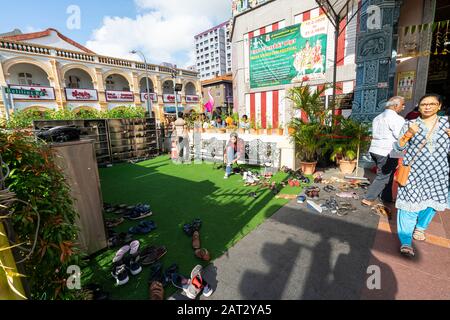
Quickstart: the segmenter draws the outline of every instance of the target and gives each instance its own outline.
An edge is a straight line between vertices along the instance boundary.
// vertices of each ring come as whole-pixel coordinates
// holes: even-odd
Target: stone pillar
[[[416,80],[413,100],[414,106],[418,104],[419,100],[426,92],[428,77],[430,55],[418,57],[418,62],[416,76]],[[434,21],[436,4],[436,0],[424,0],[423,14],[423,18],[422,23],[425,24],[430,23]],[[424,52],[431,49],[428,47],[424,47],[429,45],[425,39],[427,39],[429,35],[424,32],[422,32],[420,39],[418,48],[419,52]],[[428,33],[432,35],[433,31],[428,29]]]
[[[141,101],[140,96],[140,88],[139,84],[138,73],[136,72],[132,72],[132,81],[131,88],[130,88],[133,92],[134,93],[135,105],[138,106],[142,107],[143,105],[145,108],[145,102],[144,105]]]
[[[55,96],[58,107],[59,110],[64,109],[65,103],[66,103],[65,96],[64,91],[63,93],[64,88],[64,84],[61,81],[61,77],[59,71],[59,64],[55,59],[51,59],[53,60],[50,60],[51,68],[51,74],[48,78],[51,84],[53,81],[53,85],[55,90]]]
[[[103,70],[100,68],[95,68],[96,79],[97,81],[97,85],[96,90],[97,88],[98,94],[99,104],[102,111],[106,111],[108,103],[107,104],[105,93],[105,83],[103,75]]]
[[[396,66],[396,58],[393,59],[393,52],[397,47],[397,26],[400,12],[401,0],[370,0],[363,3],[361,10],[359,31],[357,37],[356,59],[357,69],[355,94],[352,111],[352,117],[357,120],[365,122],[370,122],[373,118],[384,110],[385,103],[394,92],[394,86]],[[370,5],[377,5],[381,10],[381,28],[377,29],[368,29],[367,23],[368,15],[367,10]]]

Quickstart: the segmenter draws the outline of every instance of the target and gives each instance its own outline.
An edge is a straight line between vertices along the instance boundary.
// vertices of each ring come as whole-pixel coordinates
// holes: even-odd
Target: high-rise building
[[[231,73],[232,64],[231,45],[229,41],[229,20],[221,24],[199,34],[195,36],[196,64],[197,71],[200,73],[201,80],[204,80]]]

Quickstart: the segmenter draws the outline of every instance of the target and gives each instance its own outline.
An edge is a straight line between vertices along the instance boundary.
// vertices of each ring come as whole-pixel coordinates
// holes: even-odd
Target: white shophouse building
[[[229,21],[227,21],[195,36],[196,64],[197,71],[200,73],[201,80],[205,80],[210,79],[230,73],[232,70],[232,55],[231,44],[229,41]]]
[[[153,110],[158,120],[166,113],[175,112],[173,69],[163,66],[149,64],[147,74],[144,62],[127,60],[99,55],[63,35],[53,28],[40,32],[0,36],[0,88],[9,87],[12,92],[12,112],[33,108],[40,110],[66,108],[70,110],[89,109],[105,110],[123,106],[146,106],[147,93],[146,76],[148,74]],[[200,103],[201,85],[196,72],[176,68],[176,83],[184,84],[178,98],[178,106],[181,110],[196,106]],[[5,106],[4,99],[0,93],[0,116],[5,116]]]

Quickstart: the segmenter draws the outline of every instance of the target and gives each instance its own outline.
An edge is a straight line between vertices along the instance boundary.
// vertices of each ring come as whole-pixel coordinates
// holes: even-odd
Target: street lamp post
[[[173,85],[175,98],[175,103],[176,119],[178,119],[179,118],[178,113],[177,93],[176,88],[177,70],[174,68],[172,69]]]
[[[150,93],[149,85],[149,81],[148,66],[147,61],[144,54],[140,51],[134,50],[130,52],[133,54],[138,54],[143,58],[145,66],[146,76],[146,88],[147,98],[146,100],[147,110],[149,114],[150,118],[153,118],[152,109],[152,103]]]

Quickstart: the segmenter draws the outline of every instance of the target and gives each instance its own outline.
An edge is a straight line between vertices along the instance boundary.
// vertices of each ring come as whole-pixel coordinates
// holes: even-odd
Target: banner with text
[[[6,89],[6,93],[11,93],[13,99],[24,100],[55,100],[55,93],[52,87],[31,86],[19,85],[11,85]]]
[[[150,93],[151,101],[155,103],[158,101],[158,97],[156,93]],[[147,93],[141,93],[141,102],[146,102],[147,100]]]
[[[66,99],[68,101],[98,101],[98,95],[97,90],[91,89],[73,89],[67,88],[65,89]]]
[[[186,95],[185,100],[186,98],[186,103],[192,104],[199,103],[199,97],[196,95]]]
[[[105,93],[106,97],[106,101],[111,102],[109,101],[124,102],[134,102],[134,94],[133,92],[125,91],[106,91]]]
[[[163,102],[166,103],[175,103],[175,95],[173,94],[164,94],[163,97]],[[178,94],[177,97],[177,102],[180,103],[182,102],[182,98],[181,95]]]
[[[321,79],[325,79],[328,21],[324,14],[318,17],[296,25],[291,26],[253,38],[250,42],[250,80],[251,88],[256,88],[288,84],[297,82]]]

